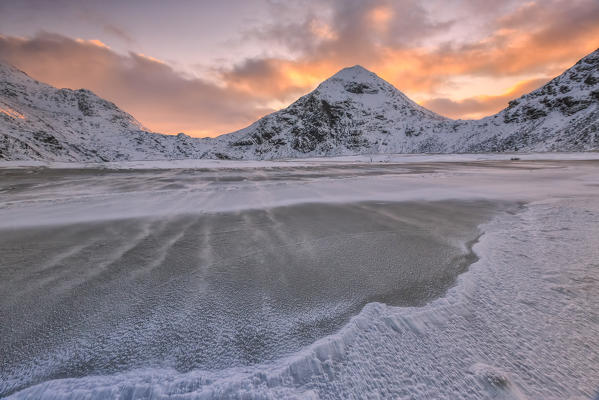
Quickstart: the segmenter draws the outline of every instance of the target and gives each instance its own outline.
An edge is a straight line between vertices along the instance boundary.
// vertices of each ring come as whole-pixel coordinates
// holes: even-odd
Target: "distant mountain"
[[[212,139],[195,139],[182,134],[171,136],[148,132],[131,116],[107,101],[86,90],[57,89],[34,80],[15,68],[0,63],[0,160],[34,159],[76,161],[101,161],[200,158],[267,159],[378,153],[440,153],[530,151],[581,151],[599,149],[599,48],[544,86],[509,103],[508,107],[497,114],[478,120],[451,120],[419,106],[390,84],[369,71],[359,66],[343,69],[288,107],[266,116],[244,129]]]
[[[130,115],[109,102],[84,89],[76,90],[58,89],[35,80],[16,68],[0,63],[0,160],[109,161],[126,160],[162,159],[200,157],[209,146],[205,140],[191,138],[182,134],[175,136],[152,133],[144,129],[141,124]]]

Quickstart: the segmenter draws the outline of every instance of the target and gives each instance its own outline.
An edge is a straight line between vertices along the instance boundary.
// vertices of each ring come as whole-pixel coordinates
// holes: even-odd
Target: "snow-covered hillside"
[[[579,151],[599,149],[599,49],[579,61],[572,67],[540,88],[517,99],[510,101],[507,108],[496,114],[477,121],[455,121],[459,138],[455,146],[448,150],[462,152],[512,151]]]
[[[8,160],[99,161],[179,159],[185,158],[268,159],[382,153],[447,153],[525,151],[579,151],[599,149],[599,49],[542,87],[511,102],[507,108],[496,114],[479,120],[451,120],[419,106],[390,84],[360,66],[343,69],[288,107],[264,117],[246,128],[214,139],[194,139],[182,134],[171,136],[148,132],[129,114],[86,90],[57,89],[34,80],[15,68],[0,64],[0,159]]]
[[[175,136],[152,133],[147,131],[130,115],[109,102],[84,89],[77,90],[59,89],[34,80],[14,67],[0,63],[0,160],[104,161],[164,159],[179,158],[198,158],[202,156],[202,149],[207,147],[204,140],[191,138],[182,134]]]

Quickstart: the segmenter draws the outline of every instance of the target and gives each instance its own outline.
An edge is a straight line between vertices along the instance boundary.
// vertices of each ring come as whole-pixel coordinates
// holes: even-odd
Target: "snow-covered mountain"
[[[419,136],[426,132],[440,134],[439,127],[449,120],[416,104],[393,86],[361,66],[354,66],[340,71],[322,83],[313,91],[286,108],[262,118],[247,128],[218,138],[215,151],[237,158],[274,158],[367,153],[412,151],[420,141]]]
[[[478,120],[451,120],[419,106],[390,84],[360,66],[343,69],[288,107],[266,116],[244,129],[212,139],[195,139],[182,134],[171,136],[148,132],[129,114],[86,90],[57,89],[34,80],[15,68],[0,63],[0,160],[36,159],[78,161],[99,161],[198,158],[263,159],[375,153],[432,153],[524,151],[566,151],[599,149],[599,48],[544,86],[509,103],[508,107],[497,114]]]
[[[398,90],[374,74],[359,66],[343,69],[287,108],[266,116],[244,129],[218,138],[214,151],[235,158],[272,158],[341,155],[365,153],[441,153],[527,151],[573,151],[599,149],[599,49],[581,60],[571,68],[539,89],[510,102],[507,108],[496,114],[479,120],[453,120],[442,117],[414,103]]]
[[[49,85],[36,81],[14,67],[0,63],[0,160],[108,161],[125,160],[140,160],[200,157],[209,146],[205,140],[191,138],[183,134],[174,136],[148,132],[130,115],[109,102],[84,89],[77,90],[57,89]]]

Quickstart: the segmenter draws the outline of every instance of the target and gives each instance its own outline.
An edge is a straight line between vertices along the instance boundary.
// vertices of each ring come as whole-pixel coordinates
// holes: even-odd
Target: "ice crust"
[[[596,182],[596,160],[578,161],[572,154],[573,161],[548,160],[544,161],[526,160],[515,161],[503,160],[478,161],[469,158],[459,159],[453,162],[437,162],[433,158],[428,161],[373,163],[334,162],[313,160],[309,163],[288,163],[271,165],[267,162],[257,164],[253,167],[186,167],[167,169],[160,163],[147,163],[120,168],[85,168],[81,169],[29,168],[25,175],[18,169],[0,168],[0,228],[9,228],[145,217],[155,217],[206,212],[224,212],[308,203],[341,203],[371,201],[406,201],[464,199],[527,201],[541,199],[547,196],[586,192],[595,193],[595,188],[586,184]]]

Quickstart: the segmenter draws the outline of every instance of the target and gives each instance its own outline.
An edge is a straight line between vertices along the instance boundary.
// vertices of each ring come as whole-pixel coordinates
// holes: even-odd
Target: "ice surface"
[[[99,255],[96,295],[105,295],[107,261],[117,257],[127,265],[145,265],[160,277],[162,263],[182,267],[191,253],[180,248],[214,249],[191,241],[190,233],[200,231],[217,212],[255,216],[245,246],[252,250],[261,239],[272,238],[267,248],[309,232],[309,236],[325,235],[336,227],[328,222],[328,214],[351,231],[378,232],[369,224],[391,224],[424,223],[422,209],[435,222],[435,204],[500,204],[518,202],[522,207],[505,209],[481,227],[483,234],[474,248],[480,259],[456,279],[458,283],[435,301],[408,307],[381,297],[370,299],[357,315],[313,343],[302,343],[287,352],[247,363],[179,369],[166,358],[162,364],[142,362],[110,374],[86,374],[84,368],[98,356],[92,346],[97,337],[77,341],[77,346],[54,346],[46,357],[17,351],[24,343],[12,342],[9,348],[24,363],[5,363],[1,383],[11,398],[179,398],[297,398],[534,399],[593,398],[599,389],[599,245],[599,178],[597,161],[522,161],[436,163],[336,165],[325,164],[254,169],[236,169],[116,171],[30,169],[2,170],[0,222],[13,259],[23,260],[47,257],[46,263],[21,264],[22,268],[43,268],[36,281],[52,290],[70,292],[69,284],[89,281],[90,267],[80,270],[66,260],[81,260],[77,265],[94,265],[87,255]],[[164,287],[145,292],[156,300],[153,306],[128,309],[123,320],[105,328],[101,302],[94,311],[81,307],[88,327],[74,326],[62,331],[44,330],[62,317],[60,309],[40,319],[25,316],[45,312],[18,299],[33,281],[11,285],[16,307],[24,317],[1,328],[10,331],[37,324],[38,340],[27,344],[33,349],[45,340],[68,343],[74,331],[94,328],[94,323],[117,338],[135,337],[153,326],[157,331],[146,339],[160,338],[160,315],[175,315],[173,333],[181,326],[194,326],[184,318],[198,291],[182,289],[169,303],[162,295]],[[366,236],[363,249],[356,240],[316,241],[315,256],[331,255],[335,245],[351,258],[333,257],[328,262],[336,268],[355,267],[367,251],[394,259],[404,253],[384,244],[382,251],[373,246],[385,242],[385,236]],[[427,234],[448,239],[429,259],[462,247],[472,230],[450,224],[423,224]],[[340,215],[371,212],[348,204],[357,201],[381,202],[389,220],[366,218],[362,229]],[[52,370],[83,348],[90,357],[77,361],[84,372],[77,377],[67,370]],[[315,222],[290,222],[293,213],[276,214],[284,208],[299,210],[326,210],[325,215],[312,215]],[[282,252],[291,256],[282,264],[292,269],[308,267],[296,261],[298,253],[309,262],[310,256],[298,249]],[[35,251],[18,234],[39,234],[34,243],[60,243],[65,237],[67,246],[43,246]],[[183,283],[180,288],[201,287],[196,279],[187,279],[177,267],[172,272]],[[54,378],[13,393],[11,389],[26,386],[51,370]],[[127,279],[113,304],[116,313],[127,296]],[[413,208],[409,213],[398,211],[407,204],[389,206],[390,202],[410,200]],[[143,237],[148,251],[126,252]],[[12,263],[2,268],[15,276],[27,273]],[[84,234],[88,226],[104,227],[105,234]],[[463,221],[463,213],[444,212],[456,221]],[[100,250],[104,244],[117,250],[105,255]],[[124,216],[141,222],[122,225]],[[109,335],[100,338],[101,343],[113,345]],[[79,247],[69,238],[80,232]],[[145,311],[154,310],[151,318],[139,318]],[[176,338],[156,346],[172,346]],[[469,227],[475,226],[477,218],[473,213]],[[142,254],[148,254],[147,262],[138,262]],[[129,326],[132,331],[121,332],[118,327]],[[368,284],[362,275],[358,288]],[[277,218],[266,218],[269,209]],[[445,198],[453,202],[431,203]],[[153,242],[153,233],[163,239]]]
[[[2,370],[9,386],[13,381],[16,389],[53,378],[115,373],[139,367],[168,367],[183,371],[198,369],[216,370],[272,360],[297,351],[340,328],[370,302],[382,302],[393,305],[422,305],[441,294],[474,259],[468,244],[478,237],[477,225],[487,220],[499,206],[484,202],[445,202],[425,204],[411,203],[369,203],[338,205],[312,204],[240,212],[134,220],[0,231],[0,248],[3,254],[0,282],[1,346],[4,350]]]

